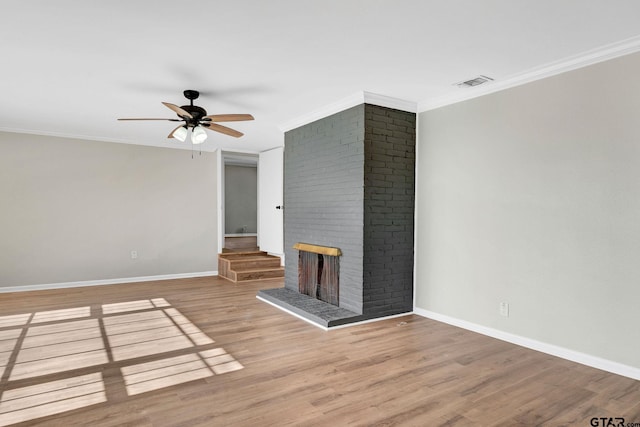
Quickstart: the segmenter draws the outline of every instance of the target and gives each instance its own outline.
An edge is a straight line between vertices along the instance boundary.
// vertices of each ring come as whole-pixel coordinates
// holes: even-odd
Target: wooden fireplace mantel
[[[293,248],[298,250],[326,255],[333,256],[341,256],[341,251],[339,248],[323,246],[304,243],[299,242],[295,244],[294,243]]]

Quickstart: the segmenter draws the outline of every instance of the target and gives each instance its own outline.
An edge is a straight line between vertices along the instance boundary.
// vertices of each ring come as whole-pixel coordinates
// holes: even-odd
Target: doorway
[[[257,174],[258,156],[254,154],[222,152],[220,165],[221,171],[220,175],[221,181],[219,188],[220,194],[220,224],[219,229],[221,236],[219,240],[219,252],[230,246],[235,246],[235,242],[253,242],[252,247],[257,247],[258,231],[258,179]]]
[[[218,210],[218,240],[217,245],[218,253],[222,253],[225,245],[225,238],[226,234],[248,234],[252,231],[248,220],[240,223],[232,222],[229,228],[225,225],[227,214],[225,188],[225,182],[233,177],[225,177],[226,165],[257,168],[257,178],[254,182],[257,186],[257,195],[251,202],[256,202],[257,218],[256,240],[259,249],[272,255],[279,256],[284,264],[283,237],[283,147],[277,147],[258,154],[218,151],[216,159],[218,174],[217,196]]]

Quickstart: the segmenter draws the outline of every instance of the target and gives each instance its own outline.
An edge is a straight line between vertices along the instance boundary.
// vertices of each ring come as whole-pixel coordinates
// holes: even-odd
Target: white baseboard
[[[640,380],[640,369],[598,357],[528,338],[480,325],[460,319],[414,307],[414,314],[462,328],[527,348],[545,353],[581,364],[637,380]]]
[[[58,289],[93,286],[131,283],[140,282],[177,279],[214,276],[218,275],[218,271],[208,271],[204,272],[184,273],[175,274],[121,278],[97,280],[44,284],[4,287],[0,287],[0,293]]]

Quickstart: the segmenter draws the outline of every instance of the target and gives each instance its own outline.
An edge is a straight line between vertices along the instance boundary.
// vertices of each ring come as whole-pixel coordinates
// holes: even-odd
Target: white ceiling
[[[484,74],[495,79],[496,88],[557,64],[617,46],[640,51],[640,1],[634,0],[281,0],[190,1],[172,0],[23,0],[3,3],[0,19],[0,130],[172,147],[187,145],[165,138],[174,126],[169,122],[117,122],[118,117],[176,117],[160,101],[184,105],[183,89],[194,89],[203,92],[196,104],[206,108],[209,114],[252,113],[256,121],[228,124],[247,135],[239,139],[212,133],[204,146],[205,150],[225,149],[254,152],[282,145],[286,123],[364,91],[409,101],[420,110],[460,98],[482,88],[460,89],[454,83]]]

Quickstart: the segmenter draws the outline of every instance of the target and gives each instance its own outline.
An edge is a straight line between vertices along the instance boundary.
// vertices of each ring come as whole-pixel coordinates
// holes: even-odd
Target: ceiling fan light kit
[[[176,113],[179,119],[145,118],[121,118],[117,120],[162,120],[178,122],[183,122],[168,135],[168,138],[174,138],[181,142],[185,141],[187,137],[189,128],[191,128],[191,140],[192,144],[202,144],[207,138],[206,129],[232,136],[237,138],[243,136],[243,133],[225,126],[216,123],[216,122],[243,121],[254,120],[253,116],[249,114],[232,114],[208,115],[205,109],[199,106],[194,105],[192,101],[199,97],[199,92],[194,90],[185,90],[183,93],[186,98],[190,100],[190,104],[181,106],[166,102],[161,103]]]
[[[183,126],[180,126],[172,132],[172,134],[168,137],[170,138],[172,137],[176,139],[181,142],[185,142],[188,133],[187,128]]]
[[[200,144],[204,142],[207,138],[207,134],[202,126],[195,126],[192,131],[192,134],[191,139],[193,144]]]

